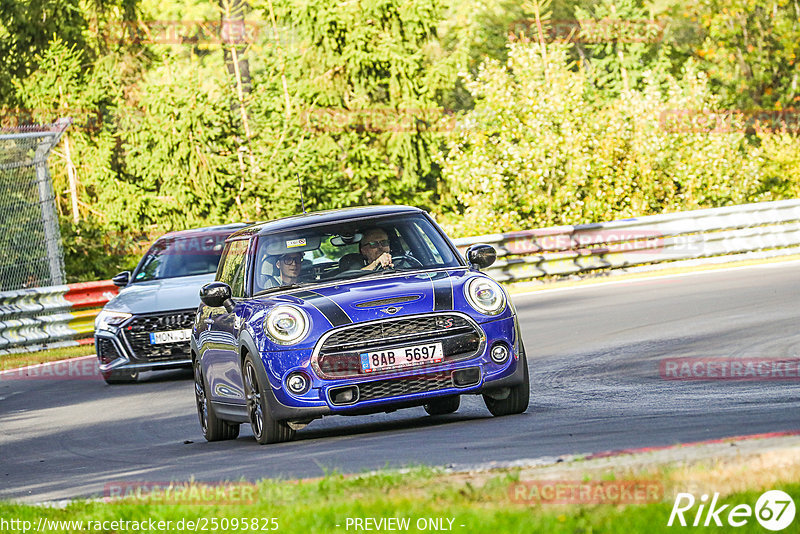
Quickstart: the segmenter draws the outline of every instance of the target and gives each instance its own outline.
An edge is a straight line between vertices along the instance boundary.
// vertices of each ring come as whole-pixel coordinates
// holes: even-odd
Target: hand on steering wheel
[[[408,255],[399,255],[397,256],[392,256],[389,265],[395,268],[404,264],[406,268],[422,268],[423,264],[417,259],[412,256]],[[383,264],[379,263],[375,266],[375,270],[381,270],[386,268]]]
[[[377,271],[382,270],[388,267],[394,267],[392,261],[393,259],[390,254],[385,252],[378,257],[375,261],[375,266],[373,267],[373,271]]]

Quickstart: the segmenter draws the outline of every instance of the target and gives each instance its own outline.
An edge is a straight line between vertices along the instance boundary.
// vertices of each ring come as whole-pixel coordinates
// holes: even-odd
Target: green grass
[[[211,519],[276,518],[280,532],[357,532],[352,526],[346,530],[347,518],[411,518],[409,532],[417,532],[416,523],[420,518],[451,518],[453,532],[491,534],[548,532],[579,533],[609,532],[616,533],[695,531],[714,532],[735,530],[729,527],[682,528],[666,526],[672,507],[672,498],[654,504],[621,506],[611,505],[562,506],[518,503],[511,499],[508,486],[517,480],[518,474],[513,473],[490,477],[479,487],[457,475],[448,476],[429,468],[417,468],[405,473],[384,471],[371,475],[348,477],[333,474],[317,480],[299,482],[268,480],[260,482],[254,489],[252,502],[187,504],[174,504],[163,499],[125,500],[114,502],[84,501],[74,502],[64,509],[56,509],[0,502],[0,518],[28,520],[35,524],[41,516],[54,520],[100,521],[129,520],[172,521],[174,526],[180,520],[206,521],[209,532],[253,531],[229,523],[226,528],[213,529]],[[725,503],[754,505],[761,491],[731,494],[721,500]],[[753,517],[745,527],[737,528],[736,532],[766,532]],[[800,496],[800,483],[790,483],[777,487],[794,496]],[[112,532],[110,523],[105,530],[84,529],[85,532]],[[74,529],[50,529],[54,532],[81,532]],[[798,518],[786,532],[797,527]],[[144,529],[140,532],[154,532],[158,530]]]
[[[96,354],[92,343],[86,345],[81,345],[44,350],[40,351],[0,355],[0,370],[12,369],[42,363]]]

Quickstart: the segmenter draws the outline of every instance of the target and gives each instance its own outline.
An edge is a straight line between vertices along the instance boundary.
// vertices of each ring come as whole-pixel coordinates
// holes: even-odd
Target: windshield
[[[440,233],[424,215],[415,215],[319,226],[262,236],[258,240],[253,280],[253,295],[289,286],[301,286],[378,274],[459,266],[458,259]]]
[[[139,264],[133,276],[133,283],[160,279],[181,277],[204,274],[215,273],[227,234],[161,238],[153,244]]]

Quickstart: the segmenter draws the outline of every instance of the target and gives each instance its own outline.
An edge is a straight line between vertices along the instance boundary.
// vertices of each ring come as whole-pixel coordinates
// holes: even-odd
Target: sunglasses
[[[288,265],[297,264],[301,262],[303,257],[299,256],[285,256],[280,259],[281,262]]]
[[[390,246],[390,242],[387,238],[386,240],[374,241],[364,243],[364,247],[376,248],[379,247],[388,247]]]

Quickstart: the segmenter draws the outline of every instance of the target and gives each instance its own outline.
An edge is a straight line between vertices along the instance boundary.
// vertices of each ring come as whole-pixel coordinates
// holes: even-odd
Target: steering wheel
[[[392,256],[392,263],[396,269],[399,265],[397,264],[405,264],[407,268],[420,268],[424,267],[422,263],[417,259],[412,256],[408,255],[400,255],[396,256]],[[384,270],[384,267],[379,263],[374,270],[378,271],[380,270]]]

